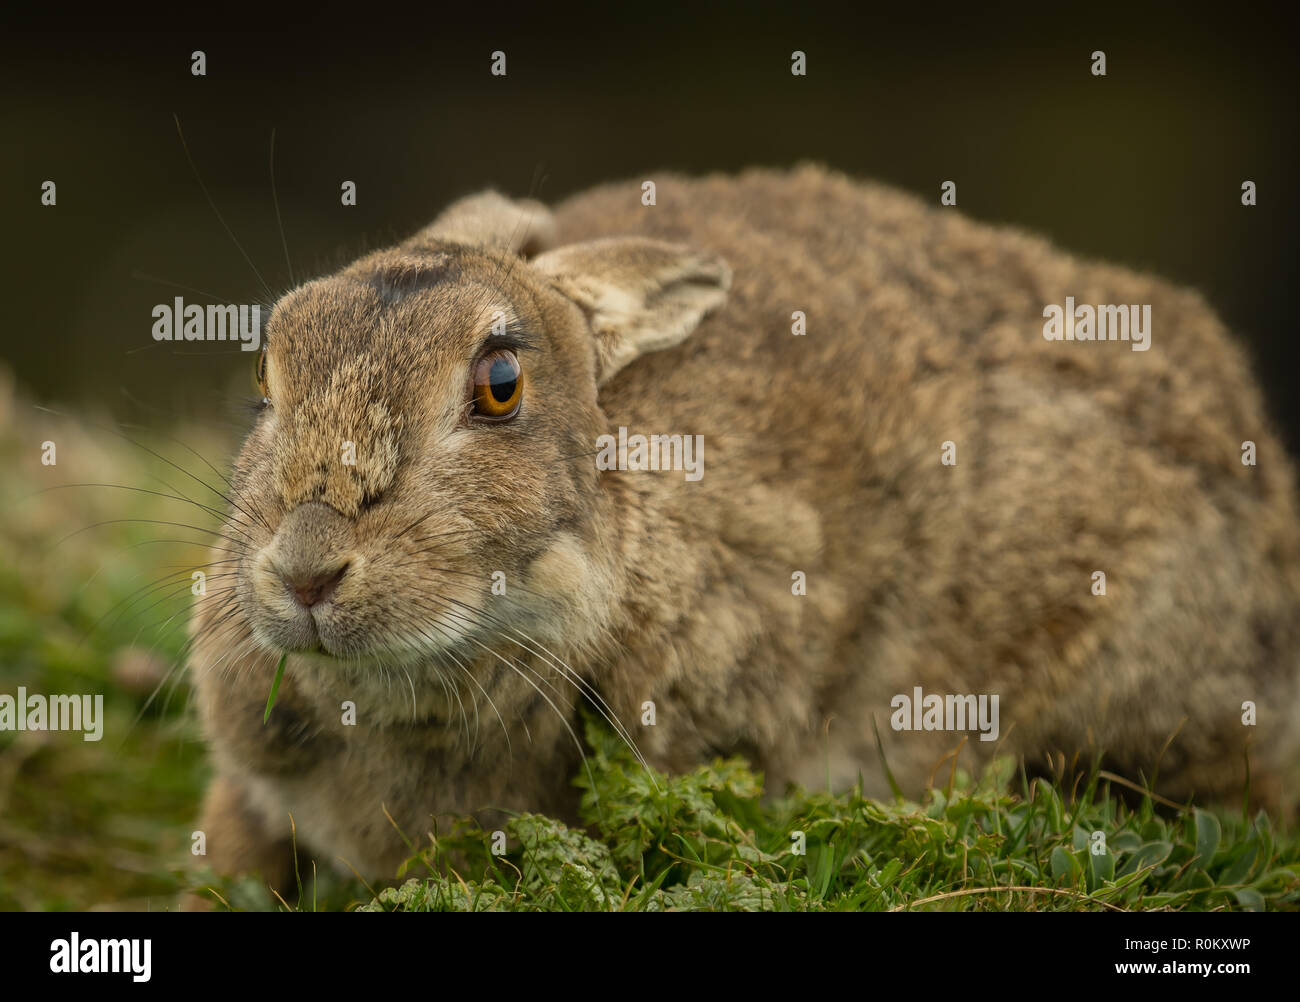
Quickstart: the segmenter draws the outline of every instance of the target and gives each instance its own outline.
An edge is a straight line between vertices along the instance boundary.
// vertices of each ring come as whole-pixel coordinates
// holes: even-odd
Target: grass
[[[650,777],[601,723],[585,721],[591,770],[574,777],[582,798],[582,830],[534,814],[515,817],[500,836],[463,821],[411,836],[412,858],[391,886],[376,887],[330,874],[302,873],[301,910],[425,911],[892,910],[1300,910],[1300,835],[1239,811],[1170,808],[1145,795],[1130,804],[1107,776],[1095,772],[1066,789],[1042,779],[1029,780],[1008,761],[975,778],[957,769],[919,804],[797,789],[765,800],[760,778],[738,759],[718,761],[683,775]],[[0,503],[0,692],[104,693],[105,739],[95,744],[66,733],[0,732],[0,909],[171,908],[185,889],[207,885],[234,909],[288,909],[255,880],[218,880],[193,868],[189,845],[208,771],[182,672],[169,672],[181,659],[190,570],[203,561],[200,532],[128,520],[145,519],[212,525],[172,499],[112,488],[45,489],[72,482],[120,484],[197,497],[202,488],[162,461],[110,435],[31,414],[0,393],[0,459],[7,471]],[[189,427],[177,435],[215,461],[231,444]],[[184,450],[154,441],[150,445],[215,484],[217,478]],[[59,443],[59,467],[42,467],[38,448],[47,438]],[[1104,834],[1105,852],[1093,853],[1097,832]]]
[[[593,718],[586,723],[593,777],[579,776],[587,831],[572,830],[548,818],[525,814],[507,823],[507,854],[493,856],[490,835],[465,825],[434,839],[406,865],[419,874],[383,891],[361,910],[443,911],[490,910],[552,911],[769,910],[815,911],[990,910],[1290,910],[1300,905],[1300,845],[1275,834],[1266,816],[1223,815],[1194,809],[1162,817],[1149,797],[1128,809],[1097,772],[1070,797],[1045,780],[1016,776],[1012,762],[1002,762],[978,782],[956,769],[950,788],[931,791],[924,804],[873,801],[854,794],[799,792],[765,803],[760,781],[740,759],[720,760],[685,775],[649,777],[613,733]]]

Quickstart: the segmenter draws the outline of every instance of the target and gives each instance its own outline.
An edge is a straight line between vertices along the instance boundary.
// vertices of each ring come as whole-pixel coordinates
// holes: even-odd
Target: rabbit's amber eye
[[[518,410],[522,399],[523,375],[516,355],[508,349],[498,349],[487,353],[476,362],[473,373],[473,411],[476,416],[499,420],[513,417]]]
[[[267,385],[267,354],[266,349],[264,346],[259,353],[256,369],[256,379],[258,388],[264,400],[269,402],[269,393]]]

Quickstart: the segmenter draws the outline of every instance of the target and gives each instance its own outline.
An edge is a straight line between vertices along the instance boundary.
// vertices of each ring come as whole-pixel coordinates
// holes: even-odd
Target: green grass
[[[1300,910],[1300,836],[1237,810],[1171,810],[1144,796],[1130,804],[1098,773],[1065,789],[1040,779],[1029,781],[1008,761],[977,778],[958,770],[919,804],[801,790],[764,800],[761,779],[739,760],[719,761],[678,776],[649,776],[606,728],[587,720],[590,772],[579,771],[583,830],[530,814],[507,823],[504,855],[492,854],[493,834],[464,821],[429,832],[410,832],[412,859],[388,887],[303,869],[300,910],[931,910]],[[202,488],[165,464],[114,438],[11,411],[0,434],[0,459],[7,471],[0,502],[0,692],[105,693],[105,738],[96,744],[69,733],[0,733],[0,909],[171,908],[185,889],[211,885],[233,909],[287,908],[255,880],[217,880],[195,869],[188,849],[208,771],[182,672],[175,672],[150,696],[182,650],[189,569],[206,558],[194,544],[157,544],[158,538],[202,539],[202,534],[132,522],[111,523],[58,542],[81,527],[111,519],[156,519],[212,525],[177,501],[101,487],[35,492],[62,482],[116,483],[197,497]],[[177,435],[215,461],[230,444],[188,428]],[[154,441],[152,445],[213,483],[216,477],[184,450]],[[61,466],[52,471],[39,465],[39,442],[58,440]],[[141,684],[126,669],[126,660],[160,667]],[[159,591],[133,596],[139,588],[170,572]],[[1104,833],[1106,852],[1091,852],[1093,832]]]
[[[381,893],[361,910],[447,911],[478,910],[796,910],[1240,910],[1295,909],[1300,902],[1300,845],[1276,836],[1267,818],[1189,810],[1162,817],[1149,797],[1129,810],[1096,775],[1070,798],[1043,779],[1027,781],[1005,761],[978,783],[957,769],[949,789],[931,791],[924,804],[882,803],[858,795],[798,792],[764,803],[761,782],[741,760],[718,761],[684,775],[651,779],[614,735],[590,719],[586,725],[593,779],[582,776],[584,833],[537,815],[522,815],[506,825],[508,853],[493,857],[490,836],[467,825],[434,839],[406,865],[416,875]],[[1105,833],[1105,852],[1093,852],[1094,832]]]

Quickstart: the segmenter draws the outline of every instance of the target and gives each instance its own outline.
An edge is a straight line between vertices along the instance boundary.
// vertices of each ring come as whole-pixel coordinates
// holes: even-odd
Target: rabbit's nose
[[[300,604],[306,608],[310,608],[332,597],[349,567],[346,563],[332,570],[302,575],[281,574],[285,584]]]

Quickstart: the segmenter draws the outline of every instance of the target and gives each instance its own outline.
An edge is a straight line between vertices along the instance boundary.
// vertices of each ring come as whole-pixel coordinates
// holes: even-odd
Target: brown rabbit
[[[974,768],[997,749],[1044,761],[1104,753],[1110,767],[1176,798],[1240,792],[1249,749],[1252,792],[1284,807],[1296,795],[1300,538],[1292,467],[1265,415],[1244,356],[1197,294],[1113,266],[1076,261],[1043,241],[810,166],[734,177],[656,176],[657,204],[643,206],[639,182],[595,188],[553,213],[490,193],[460,201],[414,238],[288,293],[269,318],[264,359],[266,403],[234,466],[234,506],[220,545],[237,559],[237,585],[199,601],[191,662],[216,773],[203,821],[210,863],[284,881],[292,814],[300,849],[387,878],[436,817],[494,809],[573,815],[583,699],[605,710],[653,766],[674,771],[723,753],[744,751],[778,791],[788,781],[842,786],[863,777],[869,794],[888,793],[883,759],[909,796],[963,740],[960,762]],[[1124,341],[1047,340],[1052,305],[1078,303],[1150,306],[1146,351]],[[957,730],[912,729],[932,695],[972,716]],[[670,469],[642,469],[634,435],[681,436],[657,441]],[[281,652],[291,652],[269,724],[262,717]],[[997,696],[995,729],[973,725],[977,699]]]

